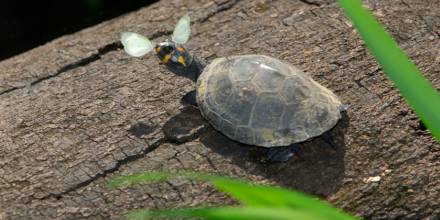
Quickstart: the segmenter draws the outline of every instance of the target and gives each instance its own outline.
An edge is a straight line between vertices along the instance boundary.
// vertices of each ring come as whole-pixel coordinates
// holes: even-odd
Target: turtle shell
[[[334,127],[341,117],[340,112],[341,103],[336,95],[316,82],[310,77],[292,65],[283,62],[274,58],[262,55],[242,55],[216,59],[207,66],[199,77],[197,83],[197,100],[202,114],[210,123],[216,129],[228,137],[242,143],[266,147],[285,146],[312,138],[321,134]]]

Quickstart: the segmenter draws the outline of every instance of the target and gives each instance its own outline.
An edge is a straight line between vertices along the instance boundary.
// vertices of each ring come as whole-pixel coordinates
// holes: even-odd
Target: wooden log
[[[235,203],[226,196],[215,191],[207,184],[178,181],[116,189],[105,187],[110,178],[139,171],[178,170],[196,170],[217,172],[245,178],[257,182],[280,185],[319,196],[355,215],[371,219],[440,219],[440,147],[425,129],[368,52],[352,26],[335,2],[322,0],[200,1],[185,1],[163,0],[138,11],[64,37],[0,63],[0,219],[119,219],[123,213],[135,208],[163,208],[211,203],[216,204]],[[186,46],[195,55],[210,60],[216,57],[241,54],[266,54],[292,63],[311,75],[315,80],[335,91],[350,108],[342,121],[332,131],[340,148],[334,151],[318,138],[302,144],[299,156],[286,163],[269,163],[264,160],[265,149],[241,145],[226,138],[211,128],[180,143],[174,143],[165,136],[170,125],[187,124],[198,126],[205,122],[193,109],[184,109],[179,99],[194,88],[194,83],[169,73],[152,55],[139,59],[128,57],[118,43],[120,32],[133,31],[144,34],[154,41],[166,39],[170,34],[178,18],[189,11],[193,20],[192,38]],[[381,1],[371,0],[365,2],[434,85],[440,89],[440,18],[438,14],[440,1],[399,0]],[[381,181],[369,181],[372,176]]]

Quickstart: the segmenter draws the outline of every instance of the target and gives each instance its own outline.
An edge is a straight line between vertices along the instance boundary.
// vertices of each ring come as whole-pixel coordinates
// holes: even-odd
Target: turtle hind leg
[[[268,149],[267,155],[268,159],[273,162],[285,162],[292,158],[294,155],[298,153],[299,149],[299,144],[295,144],[297,143],[287,146],[283,147],[273,147]]]
[[[326,132],[322,134],[322,140],[328,144],[332,149],[336,151],[337,149],[338,148],[336,143],[335,143],[333,135],[329,132]]]
[[[194,91],[191,91],[186,94],[182,97],[181,102],[184,106],[191,106],[198,107],[198,105],[196,101],[196,90],[192,90]]]

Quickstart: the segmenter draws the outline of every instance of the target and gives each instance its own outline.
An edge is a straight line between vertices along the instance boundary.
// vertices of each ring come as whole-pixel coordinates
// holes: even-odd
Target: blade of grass
[[[207,173],[199,172],[190,172],[182,171],[177,173],[173,172],[168,172],[164,171],[162,172],[145,172],[133,174],[130,175],[117,177],[110,180],[107,185],[112,188],[115,188],[125,186],[129,186],[135,184],[149,183],[162,182],[168,180],[172,178],[184,178],[189,180],[202,181],[210,181],[217,178],[227,178],[231,179],[231,178]]]
[[[440,142],[440,95],[436,90],[420,72],[417,68],[398,46],[392,38],[371,14],[361,4],[361,0],[339,0],[339,3],[342,7],[347,15],[352,21],[370,50],[386,73],[395,84],[405,99],[412,107],[416,113],[422,120],[428,129],[430,129],[434,137]]]
[[[248,206],[255,206],[294,208],[297,210],[302,210],[321,215],[331,217],[331,219],[349,220],[353,220],[354,218],[331,206],[325,202],[313,197],[307,196],[301,193],[277,187],[272,186],[252,184],[248,182],[240,181],[232,179],[220,178],[211,180],[216,188],[231,195],[234,198]]]
[[[173,178],[185,178],[190,180],[205,181],[211,181],[215,187],[224,192],[229,194],[233,197],[247,206],[256,207],[266,207],[289,208],[306,211],[335,219],[348,220],[353,220],[354,218],[323,202],[315,198],[310,197],[298,192],[291,191],[276,187],[262,185],[258,185],[236,179],[203,173],[185,172],[178,173],[166,172],[145,172],[147,173],[142,173],[119,177],[112,180],[108,183],[112,187],[116,187],[142,183],[148,183],[167,180]]]
[[[291,220],[337,220],[329,216],[324,216],[308,211],[290,209],[284,208],[262,207],[219,207],[217,208],[193,208],[172,210],[136,210],[131,212],[126,215],[126,218],[130,220],[136,220],[156,218],[185,217],[189,218],[192,217],[214,220]]]

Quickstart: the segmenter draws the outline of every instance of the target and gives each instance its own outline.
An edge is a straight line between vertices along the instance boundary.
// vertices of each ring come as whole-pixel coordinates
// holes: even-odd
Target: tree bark
[[[366,49],[364,44],[337,4],[331,1],[307,0],[180,1],[162,0],[138,11],[64,37],[0,63],[0,219],[118,219],[127,211],[136,208],[160,208],[206,204],[229,204],[235,202],[206,184],[178,181],[113,189],[106,186],[108,180],[117,176],[141,171],[178,170],[196,170],[222,173],[258,182],[285,186],[319,196],[355,215],[370,219],[440,219],[440,148],[399,94]],[[184,94],[194,89],[192,82],[169,73],[152,54],[139,59],[126,55],[118,42],[120,33],[124,31],[139,32],[157,42],[168,38],[178,18],[189,11],[193,20],[192,37],[186,46],[194,55],[211,60],[217,57],[242,54],[266,54],[292,63],[311,75],[315,80],[334,91],[350,108],[339,124],[331,131],[339,147],[333,151],[320,137],[301,144],[300,154],[286,163],[270,163],[264,160],[265,149],[242,145],[227,139],[218,132],[207,126],[196,110],[182,107],[180,100]],[[440,88],[440,1],[400,0],[370,0],[364,2],[388,30],[436,88]],[[207,129],[177,142],[166,135],[174,128],[191,129],[204,125]],[[377,175],[380,181],[369,181]]]

